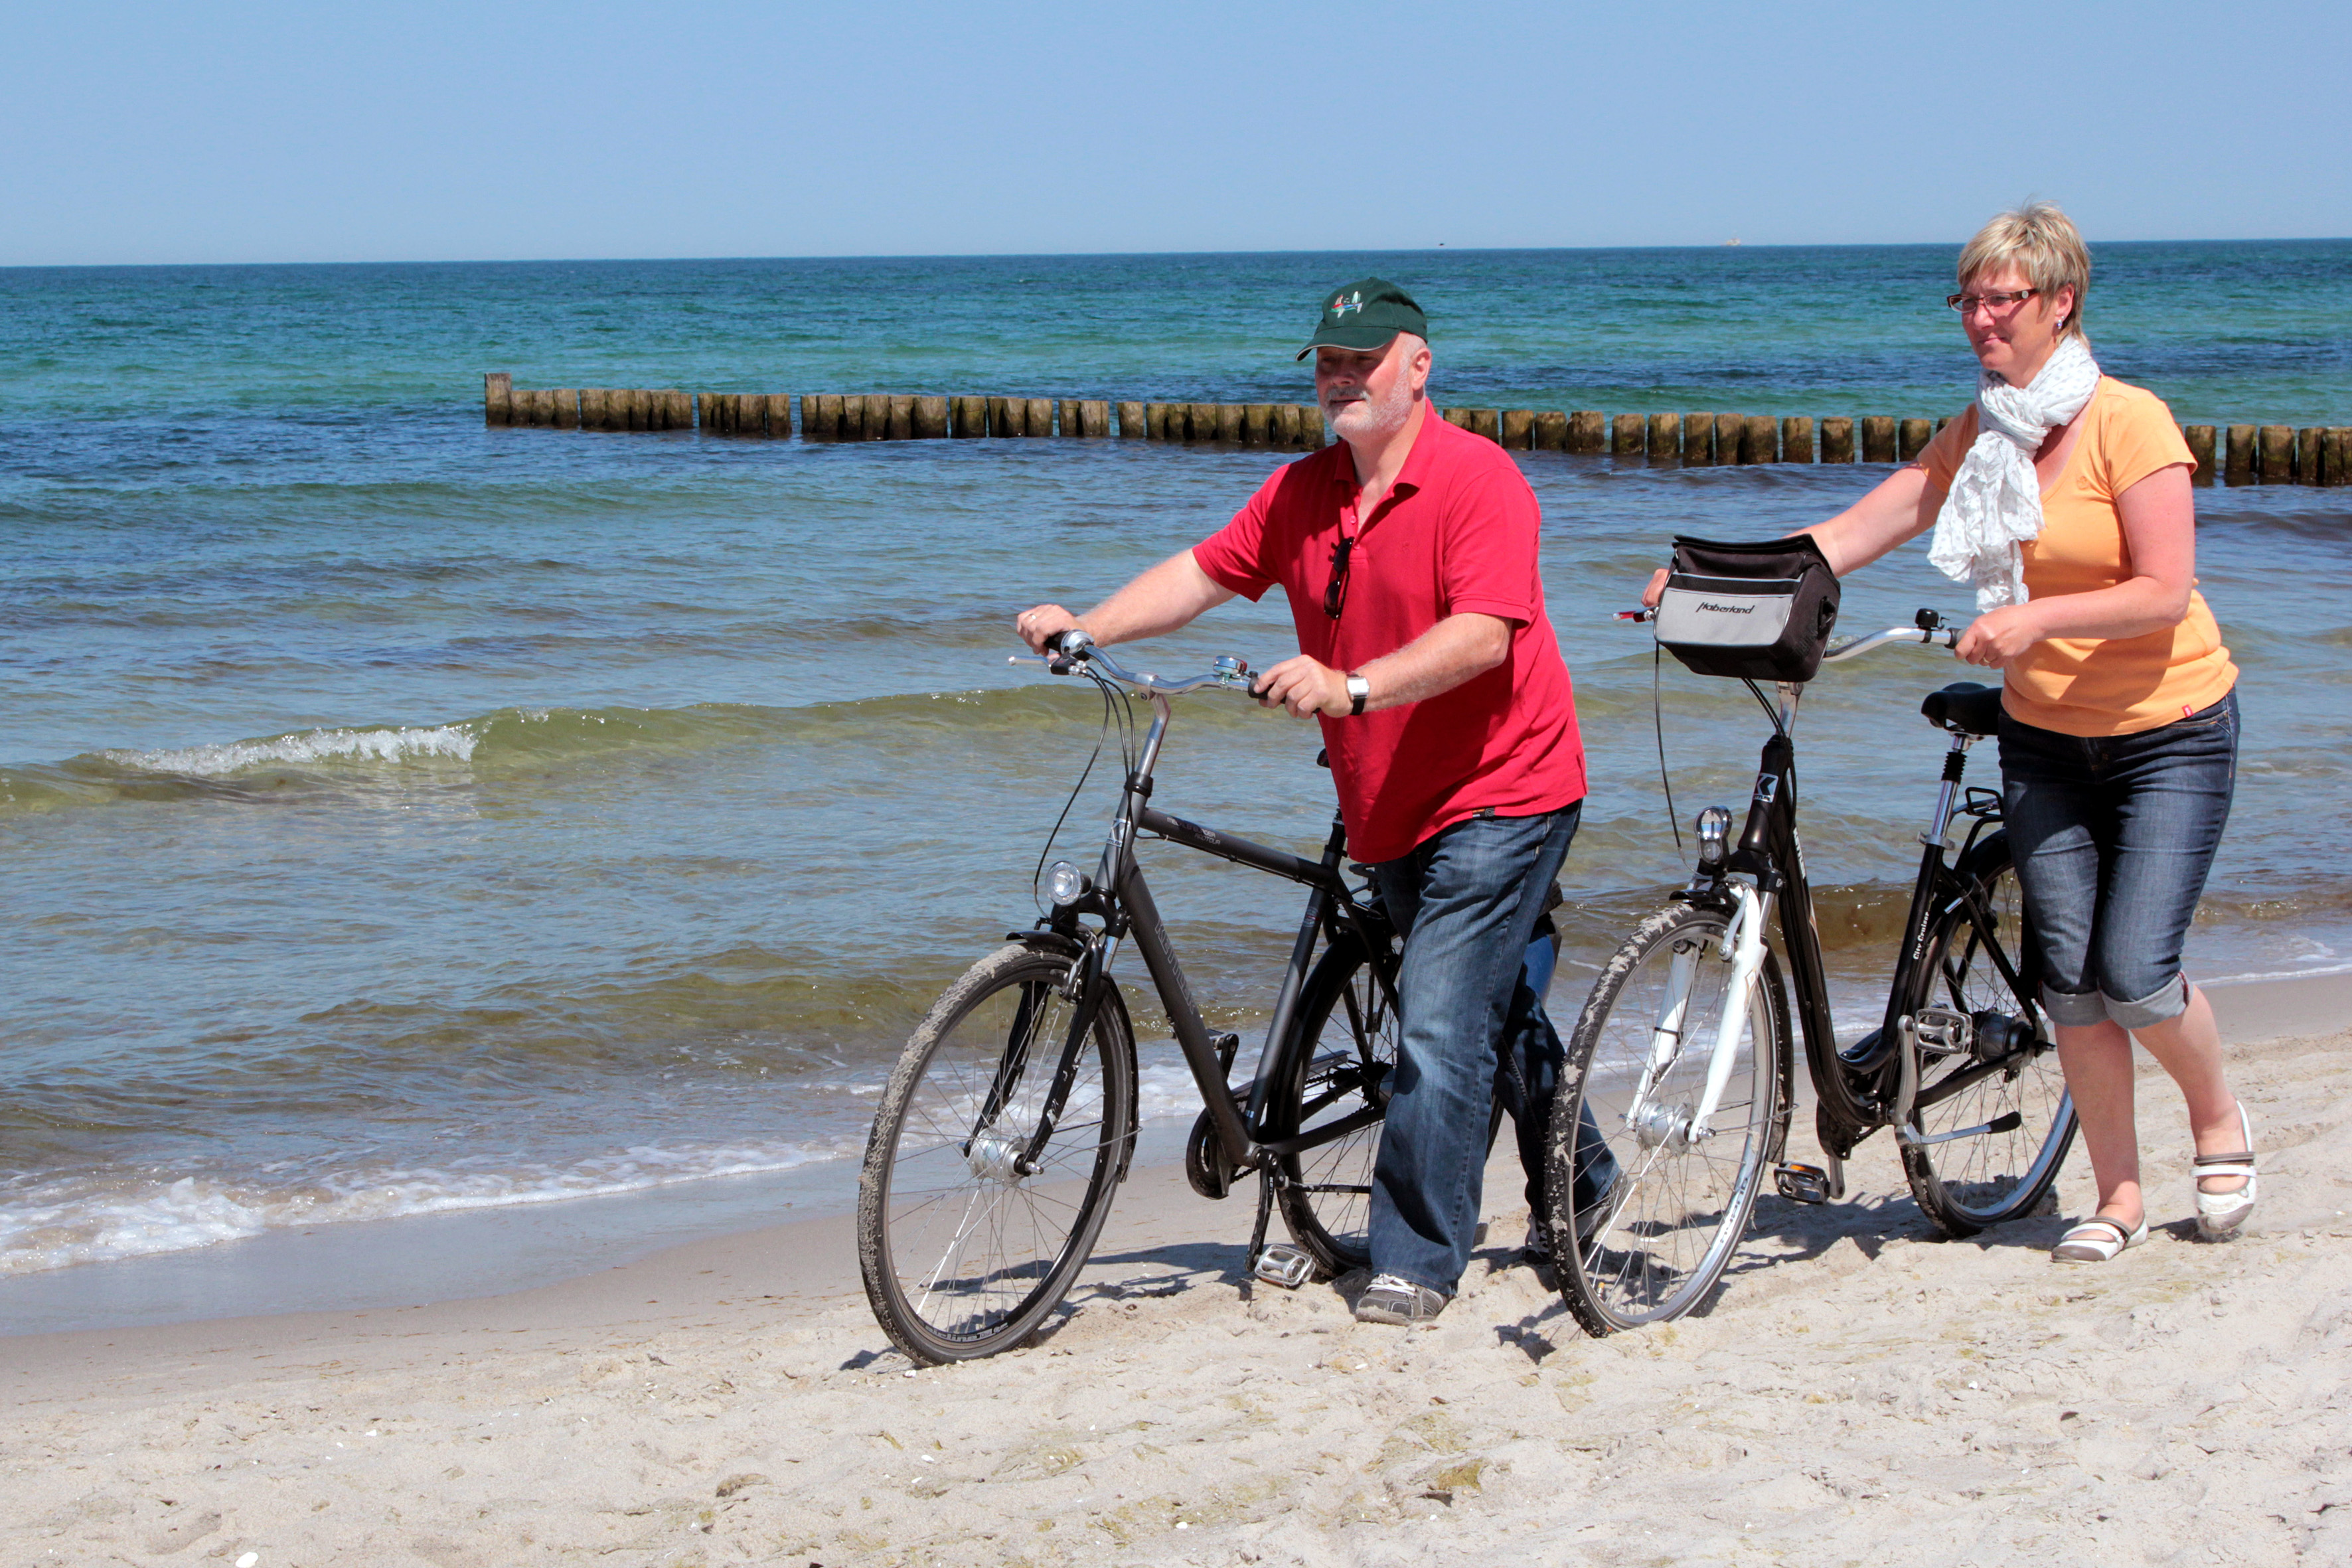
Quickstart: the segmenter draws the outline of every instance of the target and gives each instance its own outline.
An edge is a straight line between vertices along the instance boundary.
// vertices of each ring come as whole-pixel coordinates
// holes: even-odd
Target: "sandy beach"
[[[1287,1293],[1240,1280],[1247,1203],[1202,1204],[1170,1168],[1138,1173],[1069,1310],[1025,1352],[961,1367],[917,1371],[888,1348],[858,1292],[847,1222],[837,1217],[699,1241],[534,1291],[430,1305],[0,1338],[0,1377],[13,1416],[0,1438],[0,1563],[319,1564],[1189,1563],[2011,1563],[2045,1556],[2100,1563],[2346,1562],[2352,1550],[2352,1113],[2343,1091],[2352,975],[2221,987],[2214,992],[2264,1162],[2263,1204],[2248,1235],[2226,1246],[2195,1240],[2179,1099],[2144,1076],[2141,1123],[2153,1207],[2150,1243],[2105,1268],[2050,1264],[2056,1215],[1957,1245],[1932,1240],[1883,1136],[1859,1152],[1851,1202],[1810,1209],[1767,1198],[1728,1284],[1707,1317],[1593,1342],[1513,1248],[1525,1220],[1507,1159],[1492,1173],[1489,1232],[1458,1300],[1434,1326],[1408,1331],[1356,1325],[1330,1286]],[[2078,1151],[2060,1184],[2065,1213],[2084,1207],[2089,1177]]]

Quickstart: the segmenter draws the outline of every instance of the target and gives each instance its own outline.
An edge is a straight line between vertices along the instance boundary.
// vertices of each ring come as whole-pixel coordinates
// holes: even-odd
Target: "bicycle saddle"
[[[1996,733],[2001,708],[2001,689],[1973,682],[1956,682],[1928,695],[1922,703],[1921,712],[1933,724],[1940,728],[1957,728],[1969,735],[1987,736]]]

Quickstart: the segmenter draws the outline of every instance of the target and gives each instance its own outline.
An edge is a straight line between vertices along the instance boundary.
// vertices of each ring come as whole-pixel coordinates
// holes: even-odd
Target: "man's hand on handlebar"
[[[1642,595],[1642,604],[1646,608],[1655,608],[1660,602],[1669,576],[1668,569],[1661,568],[1654,572]]]
[[[1016,616],[1015,626],[1016,632],[1032,651],[1042,654],[1047,651],[1045,645],[1048,639],[1061,632],[1077,626],[1080,623],[1076,616],[1058,604],[1047,604],[1035,606]]]
[[[1324,665],[1307,656],[1300,654],[1273,666],[1259,677],[1251,695],[1264,706],[1280,706],[1297,719],[1322,714],[1344,718],[1353,707],[1346,689],[1346,674]]]

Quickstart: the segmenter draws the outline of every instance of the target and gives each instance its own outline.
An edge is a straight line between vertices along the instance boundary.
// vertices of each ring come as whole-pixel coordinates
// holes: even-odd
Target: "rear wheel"
[[[1780,969],[1769,952],[1736,1034],[1730,1072],[1706,1136],[1694,1137],[1692,1125],[1727,1005],[1733,965],[1720,952],[1727,921],[1720,912],[1675,903],[1646,918],[1605,967],[1577,1022],[1552,1113],[1547,1217],[1567,1305],[1594,1336],[1683,1316],[1704,1305],[1737,1250],[1788,1114],[1780,1090],[1790,1028]],[[1607,1148],[1607,1163],[1583,1156],[1597,1200],[1579,1212],[1572,1152],[1587,1111]]]
[[[1932,934],[1906,1009],[1915,1016],[1927,1007],[1948,1010],[1969,1020],[1958,1050],[1920,1049],[1919,1083],[1913,1113],[1900,1138],[1906,1176],[1923,1212],[1948,1237],[1961,1237],[2033,1212],[2050,1190],[2074,1139],[2076,1121],[2055,1052],[2032,996],[2035,984],[2022,897],[2004,833],[1981,839],[1959,869],[1977,898],[1975,911],[1964,905],[1945,914]]]
[[[879,1103],[861,1174],[857,1221],[861,1270],[871,1306],[891,1340],[919,1363],[967,1360],[1013,1348],[1027,1339],[1063,1299],[1091,1250],[1132,1147],[1136,1064],[1126,1014],[1115,990],[1106,994],[1076,1056],[1076,1071],[1050,1134],[1033,1160],[1026,1161],[1076,1008],[1062,994],[1073,963],[1068,956],[1013,944],[979,963],[945,993],[910,1037]]]
[[[1392,994],[1393,960],[1376,965],[1358,942],[1349,937],[1330,948],[1311,972],[1302,991],[1269,1118],[1268,1137],[1274,1141],[1347,1127],[1331,1140],[1278,1157],[1282,1215],[1293,1237],[1332,1277],[1370,1266],[1369,1215],[1372,1173],[1397,1055],[1398,1020]]]

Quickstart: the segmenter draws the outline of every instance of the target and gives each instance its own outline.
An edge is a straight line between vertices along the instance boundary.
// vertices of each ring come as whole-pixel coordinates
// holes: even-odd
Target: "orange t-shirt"
[[[2013,718],[2039,728],[2084,737],[2134,733],[2160,727],[2218,702],[2232,689],[2238,673],[2203,597],[2192,589],[2184,619],[2176,626],[2129,638],[2059,637],[2038,642],[2005,671],[2004,708]],[[2024,577],[2030,600],[2116,586],[2132,575],[2116,500],[2134,484],[2166,467],[2194,462],[2167,405],[2152,393],[2102,376],[2095,389],[2081,432],[2063,470],[2042,494],[2045,527],[2022,548]],[[1978,432],[1978,410],[1973,405],[1936,437],[1919,458],[1938,505]]]

